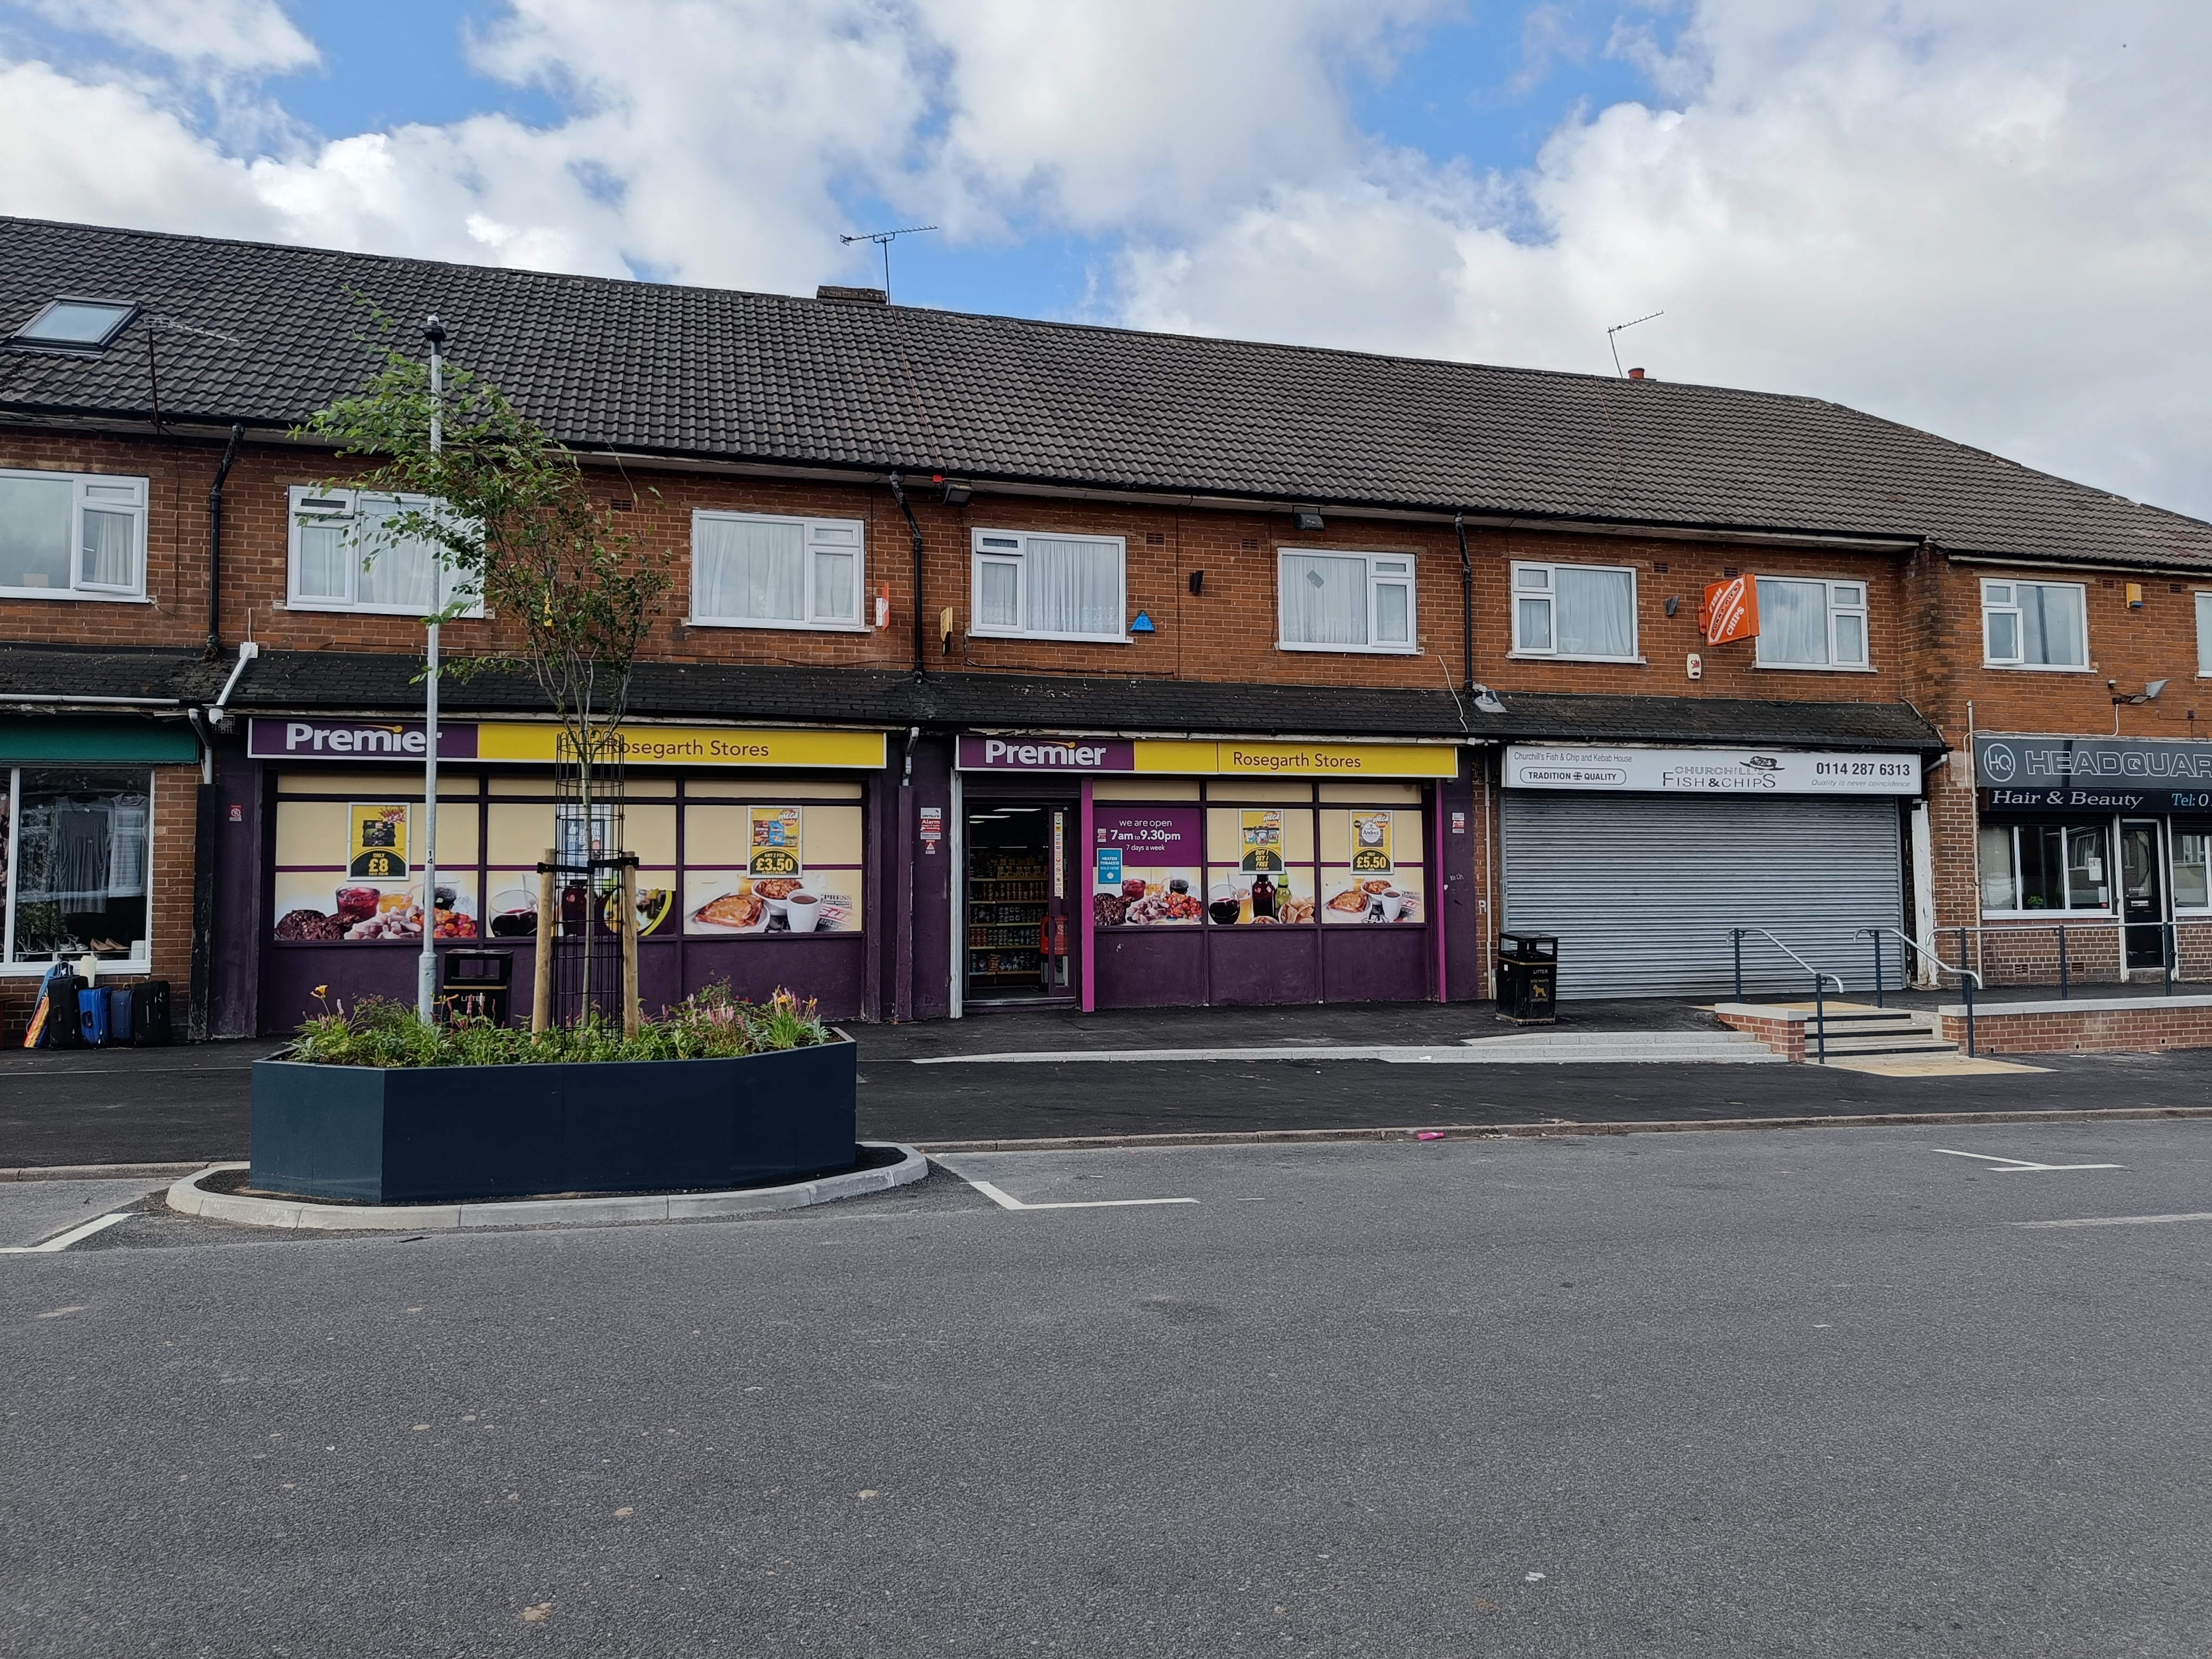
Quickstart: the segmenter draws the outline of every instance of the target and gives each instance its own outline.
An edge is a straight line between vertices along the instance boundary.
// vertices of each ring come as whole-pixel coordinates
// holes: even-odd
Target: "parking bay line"
[[[1200,1200],[1186,1197],[1031,1203],[1016,1199],[990,1181],[970,1176],[942,1161],[939,1164],[987,1196],[1000,1207],[1011,1211],[1033,1211],[1108,1207],[1128,1207],[1194,1204]]]
[[[1972,1158],[2006,1166],[1992,1172],[1998,1173],[2045,1172],[2123,1169],[2126,1167],[2117,1164],[2088,1164],[2065,1165],[2044,1164],[2014,1158],[1940,1148],[1930,1149],[1941,1154]]]
[[[2136,1225],[2177,1222],[2212,1221],[2212,1212],[2089,1218],[2016,1222],[2009,1224],[2020,1227],[2045,1229]]]
[[[35,1245],[18,1247],[0,1247],[0,1254],[58,1253],[84,1239],[126,1219],[136,1212],[124,1211],[101,1216]]]

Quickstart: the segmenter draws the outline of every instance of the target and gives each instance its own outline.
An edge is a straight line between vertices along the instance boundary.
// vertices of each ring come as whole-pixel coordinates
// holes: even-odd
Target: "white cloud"
[[[1273,194],[1194,243],[1130,253],[1124,290],[1133,321],[1538,366],[1610,371],[1605,327],[1663,306],[1667,317],[1622,337],[1656,374],[1824,396],[1917,424],[2141,498],[2212,514],[2198,453],[2212,398],[2212,355],[2194,320],[2212,239],[2212,107],[2196,70],[2212,46],[2212,14],[2172,7],[2107,12],[2052,5],[1924,4],[1875,10],[1759,0],[1708,0],[1668,71],[1696,84],[1679,112],[1620,104],[1556,132],[1519,190],[1542,240],[1509,236],[1493,198],[1393,156]]]
[[[296,70],[320,61],[319,52],[273,0],[27,0],[34,10],[63,27],[89,31],[181,61],[199,61],[234,71]]]
[[[485,72],[549,89],[568,113],[541,128],[497,115],[316,139],[276,124],[210,134],[190,114],[196,94],[307,62],[314,51],[270,0],[36,0],[41,9],[166,58],[174,75],[0,62],[0,210],[428,256],[795,291],[869,270],[865,253],[837,249],[848,203],[888,202],[980,243],[1066,231],[1120,250],[1102,275],[1108,312],[1132,323],[1558,368],[1609,369],[1605,326],[1662,307],[1668,315],[1624,337],[1656,374],[1809,393],[1854,404],[2142,497],[2212,514],[2197,456],[2212,377],[2196,313],[2212,236],[2212,94],[2194,72],[2212,45],[2212,14],[2172,3],[2069,7],[2052,0],[1899,0],[1881,8],[1837,8],[1820,0],[1699,0],[1686,27],[1662,47],[1638,1],[1602,49],[1636,64],[1673,107],[1622,103],[1571,118],[1525,173],[1479,176],[1362,134],[1350,90],[1380,72],[1450,0],[1093,0],[1046,8],[1010,0],[522,0],[473,46]],[[1597,48],[1572,8],[1543,3],[1523,10],[1527,72]]]

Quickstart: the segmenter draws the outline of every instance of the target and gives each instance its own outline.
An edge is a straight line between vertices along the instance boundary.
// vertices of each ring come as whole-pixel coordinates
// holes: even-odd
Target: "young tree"
[[[664,556],[630,530],[617,528],[605,500],[592,494],[574,453],[530,421],[498,390],[448,363],[440,401],[443,441],[432,443],[432,383],[428,362],[393,349],[363,388],[313,415],[295,435],[337,446],[337,458],[360,468],[330,486],[402,497],[402,509],[380,523],[362,555],[371,561],[398,543],[420,539],[438,548],[449,578],[448,603],[428,621],[447,622],[482,603],[520,644],[509,652],[447,658],[441,672],[462,681],[487,672],[526,670],[537,681],[562,728],[563,764],[577,769],[587,836],[594,804],[606,798],[605,774],[619,777],[619,728],[626,713],[635,662],[671,583]],[[386,333],[392,319],[375,313]]]

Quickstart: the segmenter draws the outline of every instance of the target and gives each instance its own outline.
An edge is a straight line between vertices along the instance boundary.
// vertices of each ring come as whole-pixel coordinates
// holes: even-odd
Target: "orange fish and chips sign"
[[[1747,574],[1706,586],[1699,623],[1707,642],[1717,645],[1755,637],[1759,632],[1755,579]]]

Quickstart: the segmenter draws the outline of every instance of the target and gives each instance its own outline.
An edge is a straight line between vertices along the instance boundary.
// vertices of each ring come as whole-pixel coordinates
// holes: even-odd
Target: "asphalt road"
[[[1010,1211],[949,1173],[904,1191],[768,1220],[404,1237],[294,1238],[142,1215],[60,1255],[0,1256],[2,1649],[12,1655],[2190,1655],[2212,1647],[2212,1381],[2203,1363],[2212,1243],[2212,1126],[2166,1121],[956,1157],[957,1168],[1032,1206],[1186,1197],[1197,1203]],[[2123,1169],[2012,1170],[1937,1150]],[[2176,1214],[2196,1218],[2072,1228],[2022,1222]]]

